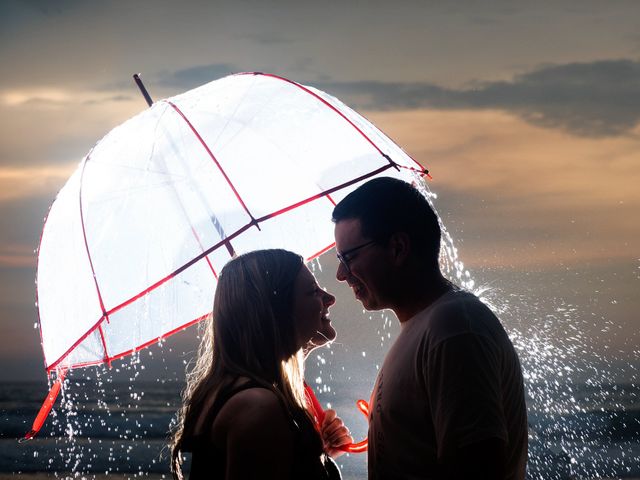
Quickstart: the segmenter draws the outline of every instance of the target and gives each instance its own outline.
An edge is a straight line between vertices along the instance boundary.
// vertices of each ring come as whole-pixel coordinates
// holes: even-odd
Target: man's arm
[[[428,371],[427,378],[438,451],[438,462],[444,479],[475,478],[503,479],[506,465],[506,443],[507,433],[502,404],[499,362],[492,341],[474,334],[461,334],[443,341],[429,352]]]
[[[505,456],[506,444],[503,440],[496,438],[491,438],[456,449],[455,454],[448,458],[443,459],[442,468],[442,478],[448,480],[466,480],[470,479],[479,480],[490,480],[503,479],[505,476],[505,466],[506,460]]]

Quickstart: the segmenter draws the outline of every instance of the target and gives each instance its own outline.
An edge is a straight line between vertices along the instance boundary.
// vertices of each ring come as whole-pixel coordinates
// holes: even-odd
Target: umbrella
[[[260,248],[284,248],[297,252],[309,261],[333,247],[333,227],[330,219],[333,206],[361,183],[380,174],[415,181],[416,175],[428,172],[365,118],[325,92],[270,74],[253,72],[231,75],[170,98],[161,100],[111,131],[93,147],[58,194],[45,221],[38,256],[37,289],[40,333],[47,373],[61,379],[68,369],[112,362],[202,320],[211,312],[218,271],[235,255]]]

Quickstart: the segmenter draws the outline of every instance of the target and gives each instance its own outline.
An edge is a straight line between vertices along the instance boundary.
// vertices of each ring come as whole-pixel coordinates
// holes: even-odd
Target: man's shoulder
[[[452,290],[441,297],[429,308],[418,314],[417,319],[424,336],[428,338],[432,344],[462,334],[481,334],[485,332],[488,323],[499,323],[498,319],[486,305],[472,293],[462,290]]]

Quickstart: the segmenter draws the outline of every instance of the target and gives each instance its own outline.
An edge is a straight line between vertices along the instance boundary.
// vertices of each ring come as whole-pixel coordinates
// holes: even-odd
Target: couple
[[[408,183],[390,178],[379,178],[367,182],[343,199],[334,209],[336,250],[340,261],[336,276],[351,286],[357,299],[369,310],[392,309],[401,323],[401,332],[385,358],[372,394],[369,433],[368,469],[370,479],[524,479],[527,454],[527,423],[522,374],[516,352],[498,319],[476,297],[457,288],[442,276],[439,268],[440,230],[438,220],[424,196]],[[341,453],[340,447],[352,441],[348,431],[333,410],[327,410],[323,421],[317,424],[305,396],[303,376],[304,355],[336,337],[327,315],[336,298],[320,287],[299,256],[283,250],[265,250],[245,254],[229,262],[222,270],[215,296],[212,325],[202,343],[195,370],[190,374],[180,421],[172,442],[172,469],[176,478],[181,478],[180,452],[192,452],[191,478],[250,479],[337,479],[341,476],[331,457]]]

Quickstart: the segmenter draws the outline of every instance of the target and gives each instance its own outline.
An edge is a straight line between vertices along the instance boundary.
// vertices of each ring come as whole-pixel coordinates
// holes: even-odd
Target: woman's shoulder
[[[220,410],[214,423],[214,429],[220,433],[224,433],[227,438],[236,437],[241,438],[247,436],[273,434],[283,438],[291,435],[289,424],[289,419],[282,400],[273,390],[265,387],[252,385],[244,388],[231,396]]]
[[[214,438],[226,451],[226,457],[230,465],[239,472],[253,472],[257,464],[261,470],[278,472],[273,478],[287,478],[293,461],[294,437],[286,411],[277,394],[268,388],[252,387],[241,390],[228,399],[215,421],[213,430]],[[239,473],[238,478],[251,477],[255,475]],[[253,459],[256,465],[246,465],[247,458]]]
[[[280,414],[284,416],[284,413],[282,401],[275,392],[265,387],[259,386],[250,386],[239,391],[230,397],[226,402],[220,412],[220,416],[238,416],[245,417],[253,415],[272,414]]]

